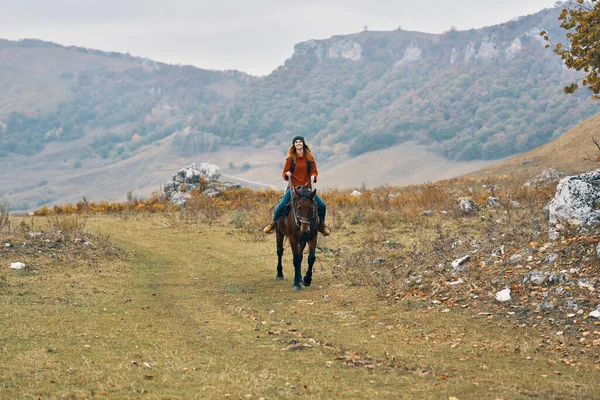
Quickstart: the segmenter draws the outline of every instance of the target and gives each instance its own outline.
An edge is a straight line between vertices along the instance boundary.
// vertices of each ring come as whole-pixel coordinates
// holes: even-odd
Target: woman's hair
[[[306,143],[304,143],[303,149],[304,153],[304,157],[310,162],[314,162],[314,158],[310,149]],[[288,153],[288,158],[296,159],[296,149],[294,145],[293,145],[289,148]]]

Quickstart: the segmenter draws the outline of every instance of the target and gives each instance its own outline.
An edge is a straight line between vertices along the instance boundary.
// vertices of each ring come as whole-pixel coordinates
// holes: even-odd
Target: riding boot
[[[263,232],[268,234],[273,232],[273,231],[275,227],[276,223],[277,222],[273,221],[271,223],[267,225],[263,228]]]
[[[325,214],[321,212],[319,212],[319,217],[320,221],[319,232],[324,236],[329,236],[331,233],[331,229],[327,226],[325,224]]]

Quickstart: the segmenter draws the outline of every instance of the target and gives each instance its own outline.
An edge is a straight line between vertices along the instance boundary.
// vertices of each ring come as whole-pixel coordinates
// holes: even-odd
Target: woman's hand
[[[286,175],[289,179],[292,175],[293,174],[289,171],[288,172],[287,170]]]

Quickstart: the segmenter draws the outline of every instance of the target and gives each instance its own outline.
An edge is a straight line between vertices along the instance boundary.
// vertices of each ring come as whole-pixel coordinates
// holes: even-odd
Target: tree
[[[554,46],[554,52],[561,57],[568,68],[578,71],[584,71],[586,75],[582,80],[583,86],[587,86],[593,94],[591,98],[600,99],[600,79],[598,75],[600,71],[600,0],[573,0],[563,3],[569,7],[563,9],[558,19],[562,21],[560,27],[568,31],[566,36],[569,41],[569,47],[559,43]],[[578,82],[574,82],[564,88],[565,93],[571,94],[579,88]],[[539,34],[547,41],[549,41],[548,32],[544,31]],[[551,44],[547,44],[545,48],[550,48]]]

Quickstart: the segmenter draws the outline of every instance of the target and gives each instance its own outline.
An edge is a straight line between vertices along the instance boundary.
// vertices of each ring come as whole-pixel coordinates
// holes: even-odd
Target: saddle
[[[299,186],[295,187],[295,189],[299,190],[302,197],[309,198],[310,198],[311,191],[308,187],[301,185],[303,186]],[[291,210],[292,205],[293,197],[291,197],[289,202],[285,205],[282,213],[282,217],[284,217],[288,215],[288,214]],[[275,207],[280,204],[284,196],[281,196]]]

